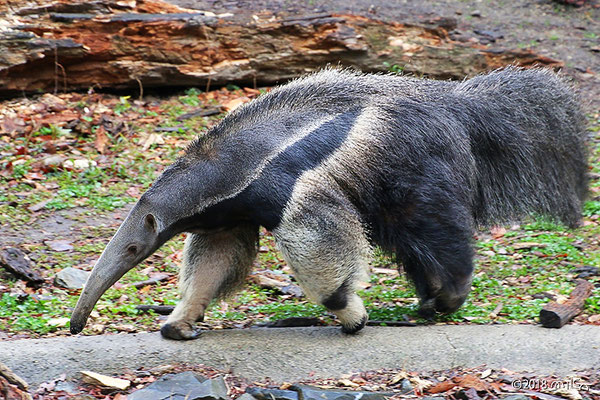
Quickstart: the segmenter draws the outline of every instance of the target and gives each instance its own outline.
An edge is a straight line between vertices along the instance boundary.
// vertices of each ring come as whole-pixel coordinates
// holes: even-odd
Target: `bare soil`
[[[586,107],[591,110],[600,109],[600,81],[598,75],[600,71],[600,8],[594,5],[577,8],[548,0],[484,0],[472,1],[450,0],[422,1],[399,0],[391,1],[356,0],[313,0],[303,1],[281,0],[242,0],[238,1],[206,0],[167,0],[172,4],[196,10],[207,10],[217,13],[233,13],[235,18],[246,18],[248,14],[269,13],[291,17],[309,14],[330,13],[352,13],[402,23],[425,24],[429,20],[441,17],[449,19],[449,24],[457,24],[450,34],[457,40],[475,40],[491,49],[510,48],[527,48],[564,62],[566,73],[574,77],[581,90]]]

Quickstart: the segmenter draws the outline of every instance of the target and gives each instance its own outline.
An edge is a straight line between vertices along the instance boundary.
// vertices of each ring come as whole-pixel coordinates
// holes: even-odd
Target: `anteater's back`
[[[188,151],[189,157],[210,159],[212,154],[224,153],[224,149],[236,148],[239,169],[224,164],[228,182],[240,181],[230,191],[237,194],[250,185],[260,193],[275,190],[274,185],[282,185],[281,191],[288,191],[306,177],[302,173],[310,169],[310,186],[327,185],[331,179],[341,185],[368,225],[380,228],[390,221],[403,221],[406,217],[401,211],[438,196],[438,203],[455,202],[468,211],[454,213],[475,226],[512,220],[531,213],[550,215],[569,225],[576,225],[586,190],[586,163],[584,119],[571,88],[549,70],[508,68],[460,82],[438,81],[389,75],[362,74],[348,71],[326,70],[294,81],[276,89],[232,113]],[[286,196],[279,203],[270,198],[270,207],[284,209],[289,200]],[[297,165],[296,159],[305,160]]]
[[[578,224],[587,186],[587,157],[585,149],[585,119],[574,94],[570,87],[555,74],[548,70],[536,69],[529,70],[510,68],[466,80],[455,87],[447,105],[468,130],[477,169],[473,211],[476,222],[483,224],[517,218],[533,212],[552,216],[571,226]]]

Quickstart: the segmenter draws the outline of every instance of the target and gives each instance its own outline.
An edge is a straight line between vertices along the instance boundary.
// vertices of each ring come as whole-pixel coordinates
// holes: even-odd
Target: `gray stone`
[[[63,163],[66,158],[63,156],[59,154],[55,154],[44,158],[43,160],[43,164],[47,167],[51,167],[62,166]]]
[[[398,393],[386,392],[367,392],[343,390],[334,390],[322,389],[304,385],[293,385],[290,389],[297,391],[300,399],[305,400],[381,400],[385,400]]]
[[[56,383],[54,390],[55,391],[63,391],[69,394],[76,394],[80,393],[78,386],[74,383],[70,381],[60,381]]]
[[[304,294],[302,290],[299,286],[293,284],[289,284],[291,285],[284,286],[280,288],[279,289],[280,292],[285,295],[290,295],[297,298],[300,298],[304,296]]]
[[[81,289],[86,282],[90,274],[90,272],[69,267],[58,272],[55,277],[54,282],[55,285],[69,289]]]
[[[208,379],[197,375],[190,371],[181,373],[165,375],[155,382],[142,389],[134,392],[128,396],[128,400],[201,400],[228,400],[226,385],[222,378]]]
[[[257,400],[257,398],[248,393],[244,393],[235,400]]]
[[[527,396],[520,394],[516,394],[514,395],[503,397],[501,397],[501,400],[527,400],[531,399]]]
[[[252,395],[255,399],[262,400],[298,400],[298,392],[290,390],[270,389],[261,388],[255,387],[251,387],[246,390],[246,394]]]
[[[401,394],[408,394],[413,391],[413,387],[409,380],[408,379],[404,379],[401,384]]]

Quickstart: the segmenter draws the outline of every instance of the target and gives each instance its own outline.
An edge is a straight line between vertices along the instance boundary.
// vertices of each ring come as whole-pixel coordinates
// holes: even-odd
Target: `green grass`
[[[52,332],[58,329],[56,326],[49,325],[48,322],[51,318],[62,315],[55,311],[60,302],[56,299],[46,300],[37,300],[29,296],[22,296],[20,297],[5,293],[0,298],[0,330],[4,331],[33,332],[41,334]]]

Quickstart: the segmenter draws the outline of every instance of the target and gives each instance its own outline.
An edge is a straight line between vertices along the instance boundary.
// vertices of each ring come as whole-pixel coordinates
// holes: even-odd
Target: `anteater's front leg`
[[[226,296],[241,285],[250,270],[257,251],[258,228],[254,226],[239,226],[229,230],[204,234],[195,233],[188,236],[185,243],[183,264],[180,271],[179,283],[182,299],[161,329],[162,337],[178,340],[194,339],[200,334],[200,330],[196,328],[196,322],[203,320],[205,310],[213,299]]]
[[[336,315],[341,323],[343,333],[356,333],[365,326],[368,316],[362,301],[356,293],[360,281],[368,278],[368,263],[371,249],[356,211],[346,202],[334,193],[324,193],[314,192],[301,196],[302,201],[296,202],[294,198],[284,214],[281,224],[274,232],[278,246],[292,269],[298,282],[310,298],[323,305]]]

